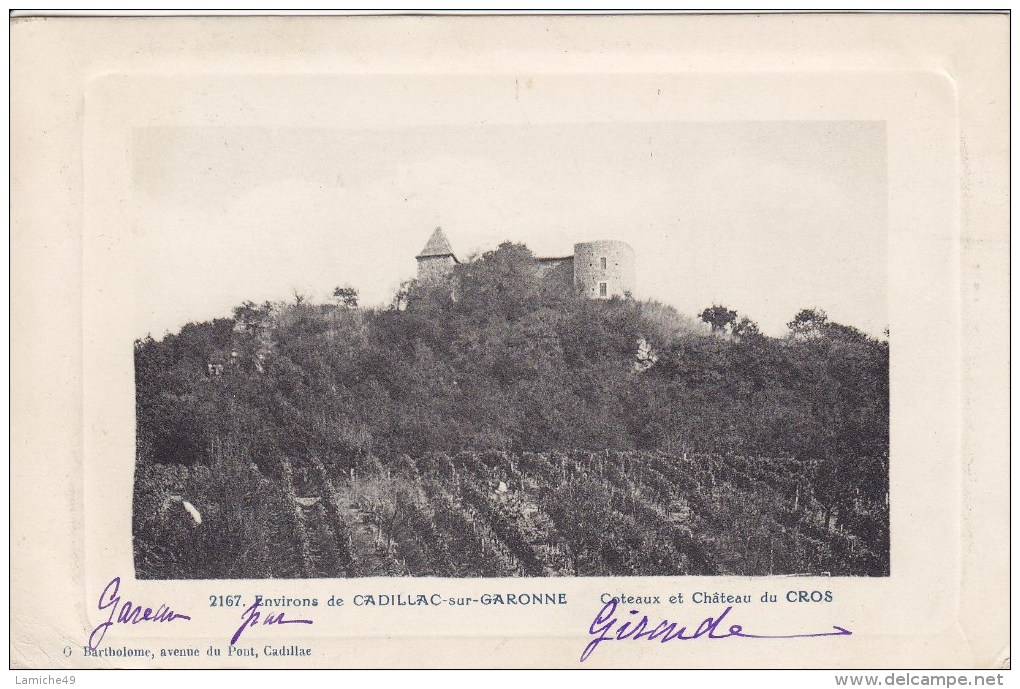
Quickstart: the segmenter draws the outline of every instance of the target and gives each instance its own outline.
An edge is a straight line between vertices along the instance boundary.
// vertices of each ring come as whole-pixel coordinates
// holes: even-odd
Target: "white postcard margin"
[[[744,626],[789,625],[808,629],[836,624],[855,630],[850,639],[802,640],[769,646],[617,644],[593,656],[595,666],[785,667],[952,666],[999,667],[1008,659],[1008,523],[1008,400],[1006,334],[1008,263],[1008,106],[1006,102],[1006,20],[994,17],[753,17],[537,19],[159,20],[18,20],[12,28],[12,664],[24,667],[137,666],[234,666],[220,659],[142,661],[81,658],[81,647],[100,616],[93,604],[112,575],[120,575],[132,596],[202,613],[187,627],[114,630],[118,643],[159,648],[226,643],[236,613],[199,608],[215,592],[349,598],[356,591],[464,594],[516,591],[567,592],[567,608],[438,610],[318,609],[313,633],[287,637],[316,649],[312,658],[263,660],[251,666],[575,666],[601,593],[662,594],[672,591],[781,592],[789,587],[834,590],[833,606],[748,607]],[[484,121],[646,121],[651,115],[666,121],[731,120],[882,120],[888,131],[892,445],[892,576],[886,579],[673,578],[485,580],[378,579],[349,581],[195,582],[133,581],[130,541],[130,501],[134,455],[132,341],[131,136],[136,127],[217,126],[361,127]],[[384,88],[402,80],[427,80],[442,96],[432,111],[407,114],[343,107],[344,89]],[[471,95],[494,87],[495,77],[520,73],[553,87],[523,115],[491,108]],[[622,96],[659,79],[684,94],[653,115]],[[571,49],[561,54],[539,39],[547,23]],[[675,619],[698,612],[663,605],[653,612]],[[638,50],[619,41],[622,34],[641,36]],[[268,631],[252,640],[276,643]]]

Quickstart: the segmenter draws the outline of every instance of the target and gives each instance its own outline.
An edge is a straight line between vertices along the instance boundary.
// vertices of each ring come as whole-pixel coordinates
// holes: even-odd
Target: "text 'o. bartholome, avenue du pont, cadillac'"
[[[178,333],[135,341],[136,459],[133,505],[133,560],[138,578],[486,577],[829,574],[835,576],[889,575],[889,341],[833,321],[817,306],[792,313],[785,335],[770,337],[749,317],[716,303],[694,317],[661,302],[632,297],[640,266],[633,249],[622,241],[580,241],[570,255],[540,259],[523,244],[509,243],[460,261],[443,231],[437,227],[418,256],[418,279],[405,281],[388,305],[361,306],[358,287],[340,283],[328,304],[297,296],[282,302],[243,303],[228,317],[184,325]]]

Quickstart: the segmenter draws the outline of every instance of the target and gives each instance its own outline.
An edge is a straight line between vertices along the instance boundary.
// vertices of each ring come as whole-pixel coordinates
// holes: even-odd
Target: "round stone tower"
[[[636,271],[634,249],[623,241],[603,240],[578,243],[574,246],[574,287],[583,297],[607,299],[616,296],[621,297],[634,290]]]

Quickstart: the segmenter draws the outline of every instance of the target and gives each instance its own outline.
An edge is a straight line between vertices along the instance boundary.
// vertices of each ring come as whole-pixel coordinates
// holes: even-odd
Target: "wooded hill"
[[[751,320],[721,306],[709,307],[697,322],[656,301],[588,300],[545,287],[526,246],[506,244],[457,266],[452,286],[406,284],[389,308],[359,309],[354,288],[338,289],[336,304],[244,304],[229,318],[187,325],[177,334],[135,342],[137,433],[135,552],[140,577],[425,575],[769,573],[888,574],[889,344],[807,309],[793,316],[788,337],[765,337]],[[602,536],[571,532],[562,505],[573,504],[603,525]],[[174,499],[189,500],[204,516],[200,525],[170,517]],[[448,539],[441,552],[420,545],[439,538]],[[465,532],[479,548],[455,547]],[[172,552],[182,539],[191,545],[188,556]],[[291,542],[289,556],[267,545]]]

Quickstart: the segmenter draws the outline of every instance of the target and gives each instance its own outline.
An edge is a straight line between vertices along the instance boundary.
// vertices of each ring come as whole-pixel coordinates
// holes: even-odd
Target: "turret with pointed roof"
[[[447,238],[440,227],[437,227],[422,250],[416,257],[418,264],[418,281],[425,281],[445,279],[452,271],[455,264],[459,263]]]
[[[441,227],[437,227],[420,253],[415,257],[418,259],[443,256],[452,256],[456,259],[449,242]]]

